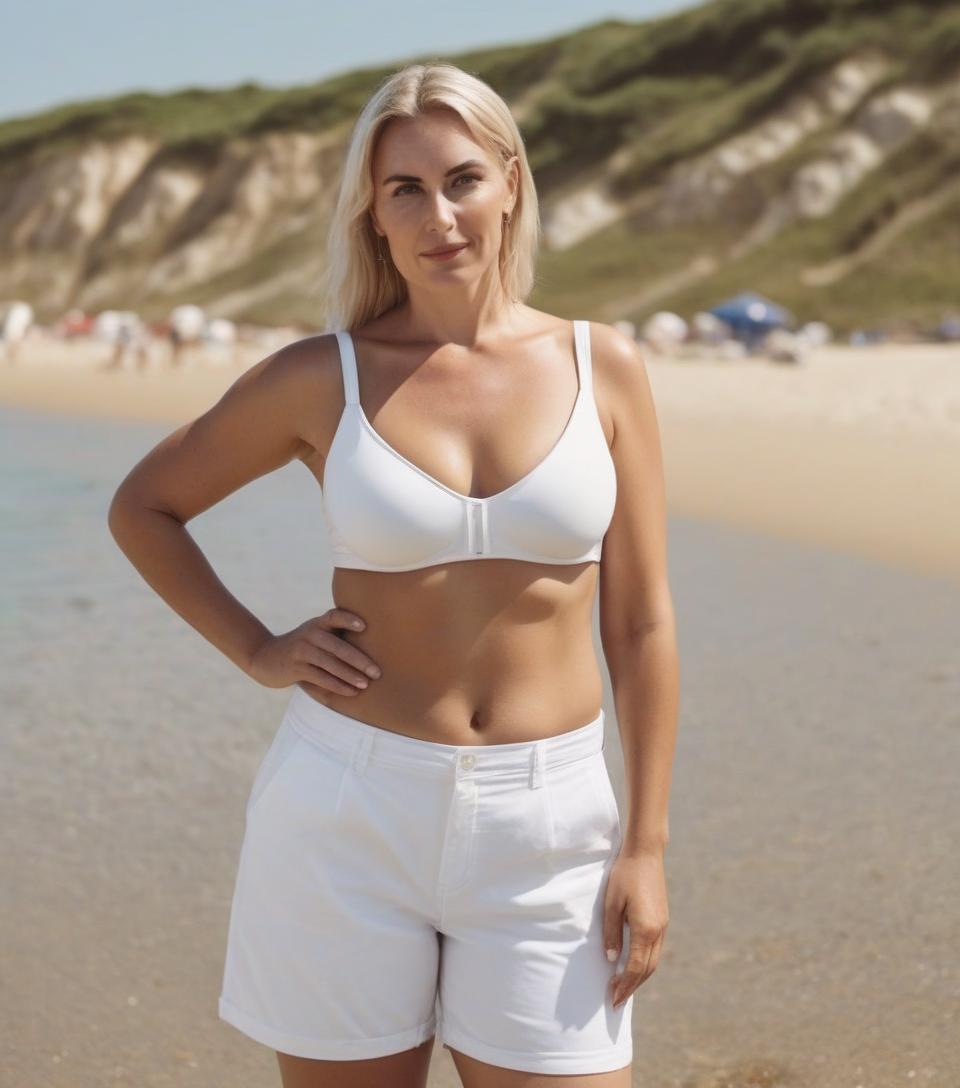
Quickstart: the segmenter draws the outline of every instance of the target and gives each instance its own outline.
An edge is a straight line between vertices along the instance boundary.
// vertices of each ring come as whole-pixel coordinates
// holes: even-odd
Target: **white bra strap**
[[[336,331],[339,350],[345,400],[348,405],[358,403],[358,383],[356,357],[352,337],[347,330]]]
[[[592,374],[592,361],[590,341],[589,322],[585,320],[575,320],[574,325],[579,379],[584,392],[591,397],[593,396]]]

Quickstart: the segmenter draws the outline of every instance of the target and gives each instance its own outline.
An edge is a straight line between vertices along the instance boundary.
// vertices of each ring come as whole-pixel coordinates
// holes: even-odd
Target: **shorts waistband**
[[[605,715],[602,708],[594,719],[584,725],[560,734],[538,739],[496,744],[456,745],[406,736],[351,717],[315,700],[296,685],[284,718],[305,738],[340,752],[353,761],[355,767],[363,770],[368,760],[441,774],[455,773],[457,777],[472,777],[530,770],[532,786],[539,786],[542,772],[548,768],[592,756],[603,751]]]

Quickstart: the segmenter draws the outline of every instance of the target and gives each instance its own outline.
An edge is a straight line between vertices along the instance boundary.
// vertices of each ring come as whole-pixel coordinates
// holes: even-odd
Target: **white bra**
[[[616,471],[595,406],[588,321],[574,321],[578,390],[574,406],[560,437],[539,464],[510,486],[485,498],[465,495],[445,485],[395,450],[371,425],[360,403],[355,348],[349,331],[337,332],[346,402],[326,459],[322,495],[324,517],[335,567],[382,571],[404,571],[455,561],[490,558],[505,558],[546,564],[572,564],[600,560],[602,541],[612,517],[617,491]]]

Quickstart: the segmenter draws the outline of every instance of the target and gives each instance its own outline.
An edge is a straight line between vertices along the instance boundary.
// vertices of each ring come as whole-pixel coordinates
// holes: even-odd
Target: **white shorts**
[[[308,1058],[344,1060],[373,1058],[413,1048],[437,1034],[442,1044],[493,1065],[546,1074],[596,1073],[632,1063],[631,998],[614,1010],[610,982],[627,956],[629,935],[625,924],[620,963],[608,963],[601,936],[606,878],[620,846],[622,829],[603,753],[604,711],[583,727],[537,741],[463,746],[419,740],[363,722],[326,707],[297,687],[253,782],[231,909],[219,1016],[255,1040],[281,1052]]]

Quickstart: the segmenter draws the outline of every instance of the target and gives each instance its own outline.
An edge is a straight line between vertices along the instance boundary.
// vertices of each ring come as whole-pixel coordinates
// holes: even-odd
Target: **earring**
[[[383,252],[381,243],[382,239],[378,234],[377,239],[377,261],[385,263],[386,262],[386,258]]]
[[[511,219],[511,215],[507,212],[503,213],[504,217],[504,225],[509,226]]]

